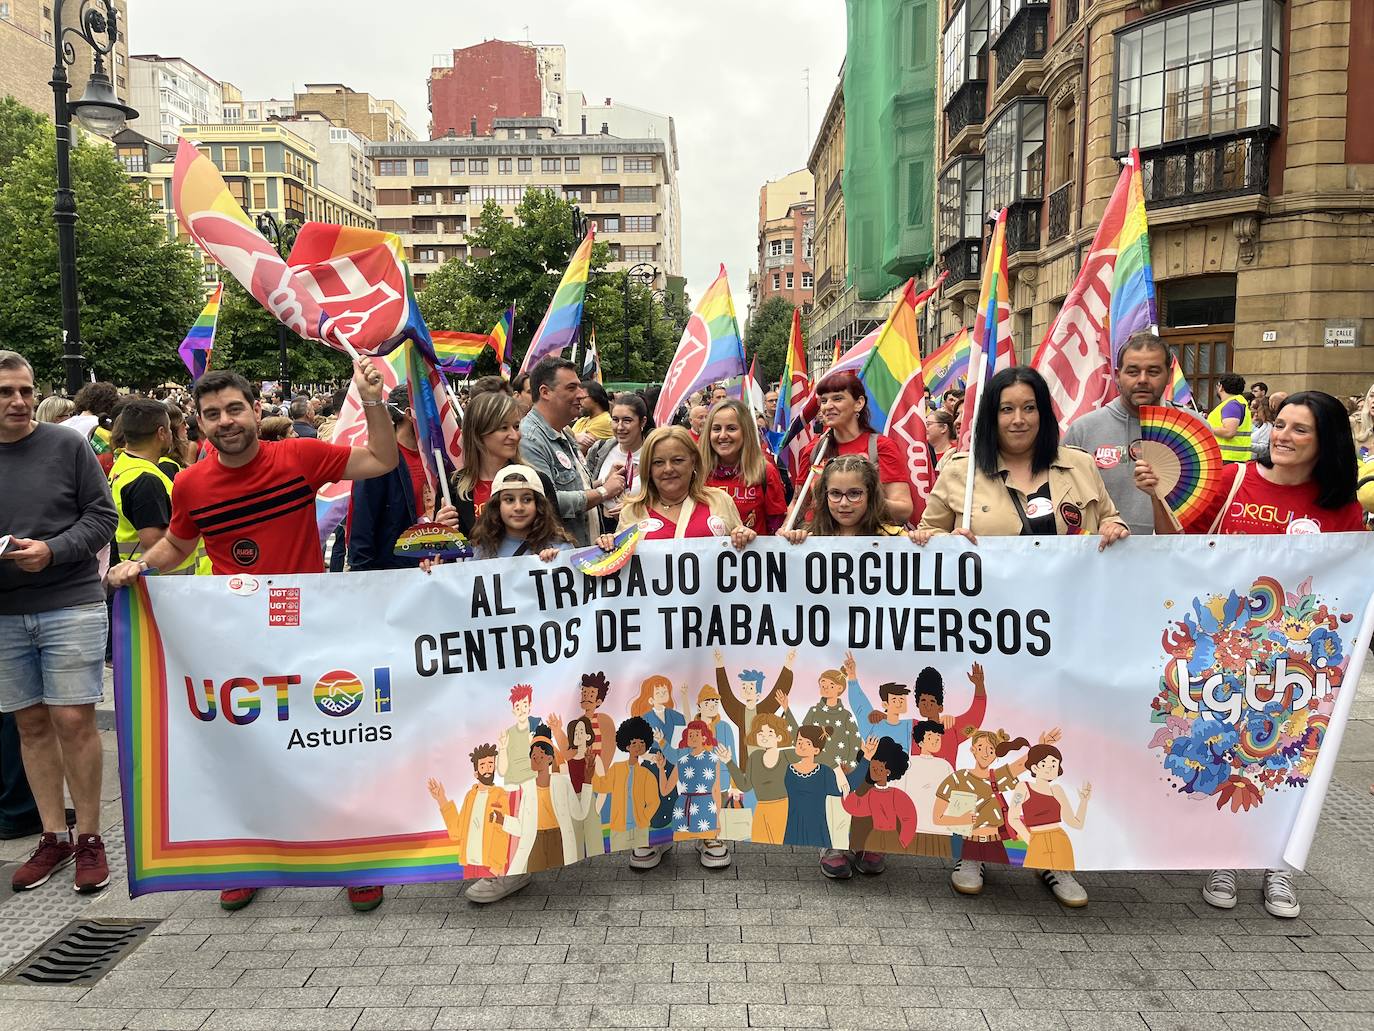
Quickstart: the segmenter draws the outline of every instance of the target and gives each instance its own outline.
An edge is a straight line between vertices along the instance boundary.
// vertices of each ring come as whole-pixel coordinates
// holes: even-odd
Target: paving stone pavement
[[[939,862],[897,856],[880,877],[829,883],[818,874],[815,851],[745,846],[726,871],[707,871],[683,848],[647,874],[629,870],[623,857],[607,856],[537,878],[524,892],[489,908],[467,903],[454,883],[391,888],[384,906],[370,914],[351,913],[341,892],[321,889],[269,889],[239,914],[224,913],[210,893],[164,894],[129,900],[122,890],[123,847],[111,848],[116,886],[88,904],[55,882],[29,897],[0,896],[0,971],[74,916],[160,918],[156,933],[90,989],[0,985],[0,1030],[111,1028],[291,1031],[295,1029],[752,1028],[1134,1031],[1374,1031],[1374,796],[1374,674],[1365,674],[1307,873],[1299,879],[1301,919],[1276,921],[1261,908],[1258,875],[1245,875],[1241,905],[1229,913],[1212,909],[1200,900],[1198,873],[1084,873],[1092,904],[1081,911],[1063,910],[1028,872],[993,870],[977,899],[955,895]],[[107,731],[106,834],[113,845],[121,833],[110,735]],[[0,864],[26,856],[31,840],[0,843]]]

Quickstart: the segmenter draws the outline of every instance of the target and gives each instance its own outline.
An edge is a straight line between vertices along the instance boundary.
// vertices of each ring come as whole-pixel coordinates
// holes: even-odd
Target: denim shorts
[[[78,705],[93,704],[102,700],[104,659],[108,629],[108,614],[103,602],[25,615],[0,615],[0,712],[12,712],[41,703],[52,705]]]

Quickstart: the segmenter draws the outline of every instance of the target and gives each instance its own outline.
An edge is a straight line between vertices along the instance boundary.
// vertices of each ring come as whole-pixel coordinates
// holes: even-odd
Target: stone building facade
[[[765,183],[759,194],[758,241],[756,264],[750,275],[750,312],[774,296],[782,297],[795,307],[802,308],[804,319],[811,310],[814,291],[814,268],[813,263],[815,216],[814,180],[809,169],[801,169],[777,180]]]
[[[942,164],[937,186],[940,262],[949,272],[931,345],[973,320],[989,217],[1006,205],[1016,337],[1021,360],[1028,361],[1062,305],[1131,147],[1141,152],[1161,331],[1176,349],[1200,405],[1212,397],[1218,376],[1232,371],[1277,389],[1320,388],[1342,396],[1365,392],[1374,373],[1374,291],[1369,290],[1374,232],[1374,3],[1338,0],[945,0],[940,101]]]

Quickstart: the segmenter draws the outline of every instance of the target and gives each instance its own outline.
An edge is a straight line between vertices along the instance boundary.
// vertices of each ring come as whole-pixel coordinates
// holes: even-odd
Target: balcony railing
[[[1007,219],[1006,240],[1007,254],[1038,250],[1040,246],[1041,200],[1016,203],[1009,208]]]
[[[1073,189],[1073,182],[1067,182],[1050,194],[1048,205],[1048,222],[1047,243],[1052,243],[1069,235]]]
[[[944,267],[949,274],[949,287],[966,280],[979,280],[981,265],[981,240],[958,240],[943,251],[942,255]]]
[[[842,188],[842,171],[836,173],[832,179],[826,190],[825,197],[825,204],[827,208],[832,207],[840,195]]]
[[[765,268],[783,267],[793,263],[794,256],[790,254],[784,254],[774,255],[770,254],[765,257]]]
[[[1042,58],[1045,53],[1049,42],[1048,23],[1049,8],[1047,2],[1025,5],[1014,15],[1004,31],[999,35],[992,47],[996,55],[997,73],[997,84],[1000,88],[1022,62]]]
[[[1271,137],[1267,133],[1236,137],[1221,140],[1207,139],[1192,140],[1153,149],[1142,154],[1142,184],[1147,205],[1161,207],[1250,194],[1267,194]]]
[[[823,297],[831,286],[833,279],[832,270],[828,268],[821,273],[816,282],[815,292],[818,297]]]
[[[986,82],[981,80],[972,80],[964,83],[955,93],[945,107],[945,118],[947,130],[947,138],[951,140],[966,128],[972,125],[982,125],[986,111]]]

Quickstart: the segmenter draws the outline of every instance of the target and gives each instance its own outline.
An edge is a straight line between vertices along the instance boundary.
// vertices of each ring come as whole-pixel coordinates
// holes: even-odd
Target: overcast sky
[[[234,82],[249,98],[286,97],[303,82],[339,82],[401,103],[418,135],[427,136],[426,81],[432,56],[493,38],[565,44],[568,53],[567,84],[597,103],[608,97],[674,116],[679,146],[685,270],[693,299],[699,298],[724,261],[742,324],[746,314],[748,271],[755,263],[759,186],[804,166],[810,149],[803,70],[810,68],[810,132],[813,136],[835,85],[845,49],[844,4],[838,0],[698,0],[672,4],[659,0],[507,0],[503,3],[339,0],[335,3],[240,0],[224,8],[161,0],[130,0],[130,52],[182,56],[212,76]]]

